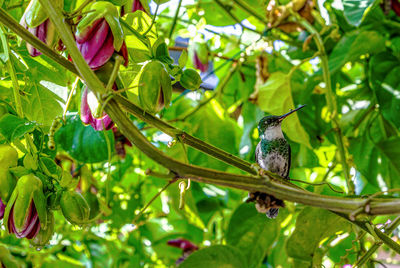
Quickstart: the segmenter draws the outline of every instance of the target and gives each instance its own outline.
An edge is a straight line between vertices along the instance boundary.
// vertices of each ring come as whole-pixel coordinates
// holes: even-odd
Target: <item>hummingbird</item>
[[[281,125],[283,120],[287,117],[305,106],[306,105],[302,105],[297,108],[281,116],[269,115],[261,119],[258,125],[260,140],[256,148],[255,155],[255,160],[261,169],[269,171],[279,175],[284,178],[288,179],[291,162],[291,149],[289,144],[282,133]],[[278,214],[280,207],[284,207],[284,203],[282,200],[278,199],[271,195],[261,192],[250,192],[249,197],[245,202],[256,202],[255,206],[258,212],[265,213],[270,218],[275,218]]]

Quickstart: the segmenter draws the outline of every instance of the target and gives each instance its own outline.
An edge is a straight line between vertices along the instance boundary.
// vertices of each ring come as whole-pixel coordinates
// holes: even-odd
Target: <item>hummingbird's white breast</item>
[[[266,129],[263,134],[261,138],[265,139],[266,140],[270,140],[281,139],[279,138],[284,139],[284,138],[281,127],[280,125],[276,126],[273,126]]]

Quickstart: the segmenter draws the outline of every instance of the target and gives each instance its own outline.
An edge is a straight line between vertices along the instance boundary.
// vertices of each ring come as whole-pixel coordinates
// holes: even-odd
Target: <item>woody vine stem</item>
[[[122,96],[116,95],[105,106],[106,111],[122,132],[135,146],[153,160],[169,169],[180,178],[187,179],[192,179],[199,182],[209,183],[241,189],[248,191],[262,191],[273,195],[281,199],[327,209],[334,211],[349,219],[348,215],[356,211],[367,212],[372,215],[392,214],[400,213],[400,200],[391,198],[373,198],[369,199],[336,197],[320,195],[303,190],[296,186],[289,183],[283,183],[279,177],[269,173],[263,176],[257,175],[248,162],[227,153],[222,150],[193,137],[177,129],[163,121],[145,112]],[[62,13],[54,7],[50,0],[40,0],[57,29],[74,63],[75,67],[34,37],[9,16],[4,10],[0,9],[0,22],[18,34],[25,40],[35,46],[48,56],[69,70],[75,73],[85,81],[89,88],[99,94],[107,93],[106,89],[84,60],[77,47],[69,25],[65,21]],[[182,141],[191,146],[220,160],[224,161],[247,172],[252,175],[242,175],[223,172],[184,163],[171,158],[151,144],[128,118],[121,107],[146,122],[158,128],[162,131],[174,137],[179,136]],[[400,254],[400,246],[385,234],[381,233],[380,237],[384,243]],[[371,232],[365,227],[365,221],[353,221],[367,232]]]

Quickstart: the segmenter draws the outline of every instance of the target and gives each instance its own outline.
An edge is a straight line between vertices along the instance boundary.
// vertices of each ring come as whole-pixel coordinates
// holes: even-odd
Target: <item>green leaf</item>
[[[386,157],[394,170],[400,175],[400,157],[399,159],[400,153],[400,137],[391,137],[391,138],[378,143],[376,145],[380,150]]]
[[[178,61],[179,67],[183,68],[183,66],[184,68],[186,64],[188,59],[188,54],[186,50],[183,50],[180,56]]]
[[[8,60],[9,58],[8,47],[7,40],[5,36],[5,34],[2,29],[4,28],[0,27],[0,63],[1,61],[4,65]]]
[[[322,261],[322,256],[319,248],[321,241],[334,235],[340,231],[344,232],[350,230],[350,223],[329,211],[323,209],[307,207],[298,215],[296,222],[296,227],[293,233],[287,241],[286,248],[288,256],[289,256],[295,259],[295,263],[301,264],[301,266],[295,264],[295,267],[301,267],[307,263],[313,267],[321,267]]]
[[[203,9],[205,13],[204,18],[206,19],[207,23],[216,26],[224,26],[233,25],[239,23],[229,15],[226,10],[217,4],[213,1],[202,1],[198,3],[199,7]],[[237,6],[230,1],[222,0],[223,4],[224,4],[226,9],[233,13],[233,14],[239,21],[239,22],[243,20],[249,16],[247,13]]]
[[[226,240],[228,244],[234,246],[239,249],[246,258],[247,259],[248,267],[259,267],[262,261],[277,237],[279,233],[279,222],[268,218],[263,214],[257,212],[253,204],[243,203],[234,212],[230,221],[226,235]]]
[[[245,259],[240,251],[234,247],[230,246],[222,245],[215,245],[202,249],[191,254],[179,267],[182,268],[202,268],[207,267],[212,268],[216,267],[231,268],[242,268],[247,267]]]
[[[84,126],[78,115],[67,116],[67,124],[61,127],[55,134],[55,142],[72,157],[80,162],[89,163],[93,163],[102,162],[108,160],[108,155],[107,142],[103,131],[96,131],[90,126]],[[106,131],[110,144],[112,152],[114,151],[114,139],[112,130]]]
[[[142,35],[147,31],[150,26],[151,30],[146,34],[146,36],[150,41],[152,45],[156,40],[157,38],[157,32],[155,24],[152,24],[152,18],[145,12],[139,10],[133,13],[128,13],[125,17],[124,15],[125,21],[128,24],[135,30],[140,34]],[[134,38],[132,39],[136,40],[138,46],[141,46],[141,48],[146,48],[142,42],[130,31],[126,29],[124,29],[125,36],[127,37],[127,40],[132,40],[129,38]]]
[[[280,72],[276,72],[271,74],[271,75],[265,84],[261,85],[259,89],[258,101],[258,106],[264,111],[270,114],[279,115],[287,113],[290,109],[294,109],[295,107],[292,96],[291,86],[289,76]],[[282,124],[282,127],[285,133],[289,138],[291,140],[305,145],[309,148],[311,148],[308,135],[300,123],[298,115],[301,111],[289,116]]]
[[[376,0],[343,0],[344,15],[348,22],[353,25],[355,26],[359,26],[362,21],[364,16],[369,8],[374,2]]]
[[[370,67],[371,86],[375,92],[379,105],[379,107],[384,117],[395,124],[399,129],[400,125],[400,117],[398,116],[400,112],[400,78],[399,73],[400,69],[399,65],[400,61],[389,52],[383,52],[371,58],[369,67]]]
[[[54,93],[38,83],[33,83],[31,87],[27,91],[29,97],[22,98],[22,104],[24,113],[29,120],[45,126],[51,126],[53,119],[62,114],[63,110],[59,102],[64,101]]]
[[[5,114],[7,115],[2,116],[0,120],[0,132],[7,140],[7,141],[11,142],[21,137],[25,134],[31,132],[35,129],[37,125],[35,122],[31,122],[25,119],[20,118],[16,116],[9,114]]]
[[[379,33],[375,31],[363,31],[357,30],[346,34],[340,40],[336,45],[333,50],[329,57],[329,68],[330,72],[334,72],[340,69],[345,63],[356,60],[362,55],[367,54],[377,54],[385,49],[385,37]]]

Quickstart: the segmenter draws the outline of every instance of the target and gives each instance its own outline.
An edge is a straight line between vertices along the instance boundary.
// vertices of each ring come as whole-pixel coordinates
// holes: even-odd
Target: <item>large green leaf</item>
[[[350,223],[329,211],[323,209],[307,207],[298,215],[296,222],[296,227],[293,233],[289,238],[286,245],[287,255],[295,259],[295,267],[305,267],[309,266],[316,267],[321,267],[322,263],[322,256],[319,246],[321,241],[334,235],[340,231],[345,232],[350,229]]]
[[[55,134],[55,140],[57,145],[58,145],[75,159],[81,162],[88,163],[95,163],[108,160],[108,151],[106,138],[103,131],[96,131],[90,126],[84,126],[80,119],[78,114],[74,115],[68,116],[66,124],[59,129]],[[110,130],[106,132],[111,148],[111,154],[114,150],[114,139],[112,131]]]
[[[355,26],[359,26],[367,9],[370,7],[375,0],[343,0],[344,14],[349,23]]]
[[[22,102],[24,113],[30,121],[34,121],[45,126],[49,127],[54,119],[58,116],[62,114],[63,110],[60,104],[63,100],[54,93],[45,87],[38,83],[33,83],[27,91],[29,95],[24,98],[22,98]]]
[[[276,72],[271,74],[266,83],[260,86],[258,98],[258,106],[264,111],[270,114],[279,115],[286,113],[291,109],[295,108],[292,96],[291,86],[289,76],[280,72]],[[309,140],[309,136],[300,123],[298,115],[301,111],[291,114],[282,124],[282,127],[285,133],[291,140],[305,145],[309,148],[311,148]]]
[[[388,52],[384,52],[372,57],[370,63],[370,80],[371,86],[374,90],[381,110],[384,117],[388,120],[392,122],[398,127],[400,127],[400,78],[399,74],[400,70],[400,62],[395,56]]]
[[[268,218],[263,214],[257,212],[253,204],[243,203],[235,210],[229,223],[226,238],[227,243],[238,248],[247,259],[248,267],[259,267],[262,261],[277,237],[279,233],[279,222]]]
[[[362,55],[367,54],[377,54],[385,49],[385,39],[383,35],[375,31],[367,31],[355,30],[343,36],[340,40],[335,46],[332,52],[329,57],[329,71],[334,72],[341,68],[345,63],[356,60]]]
[[[392,138],[383,141],[376,144],[382,153],[387,159],[391,165],[391,169],[392,167],[397,173],[400,177],[400,137],[390,137]]]
[[[246,261],[241,252],[236,248],[231,246],[221,245],[216,245],[199,250],[190,255],[179,267],[182,268],[202,268],[206,267],[211,268],[240,268],[249,267],[246,265]]]
[[[36,128],[37,124],[10,114],[6,114],[0,118],[0,134],[4,136],[9,142],[11,142],[18,138],[22,137],[25,133],[27,133],[31,132]]]
[[[233,4],[232,1],[228,1],[224,0],[222,1],[226,8],[228,10],[239,20],[237,21],[230,16],[226,11],[226,10],[213,1],[207,0],[205,1],[199,2],[199,6],[205,11],[204,18],[206,19],[207,23],[216,26],[224,26],[233,25],[238,23],[238,21],[240,22],[249,16],[245,11],[238,7]]]

